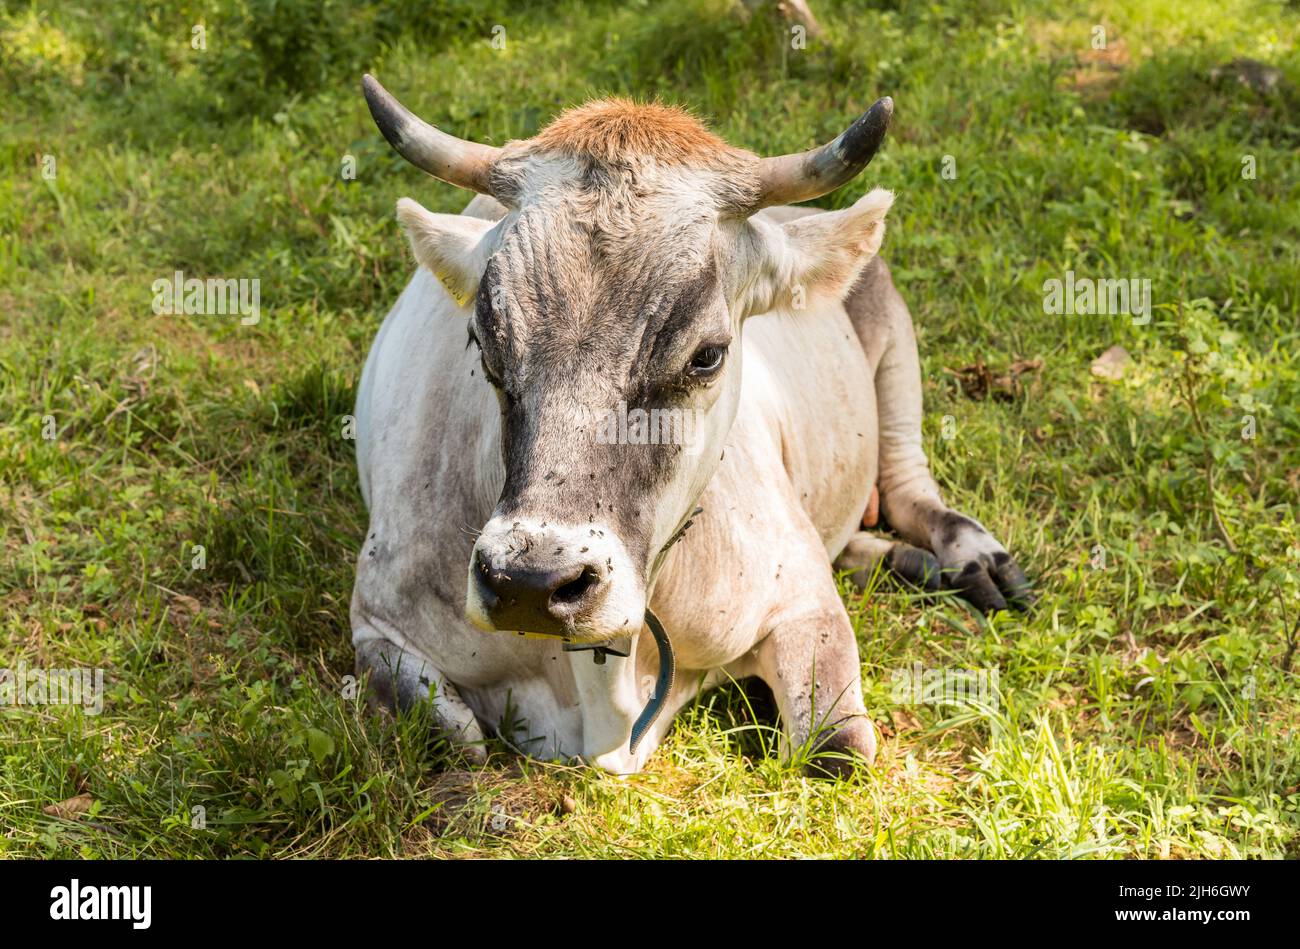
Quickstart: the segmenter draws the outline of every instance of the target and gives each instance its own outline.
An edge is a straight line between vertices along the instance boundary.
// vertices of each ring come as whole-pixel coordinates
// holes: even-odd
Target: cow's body
[[[627,178],[574,178],[563,150],[558,164],[544,153],[517,176],[537,197],[510,195],[525,215],[480,195],[461,218],[437,218],[410,202],[399,208],[422,266],[383,324],[362,374],[356,410],[358,467],[372,521],[359,560],[351,614],[357,657],[379,699],[398,707],[430,697],[439,723],[475,755],[488,732],[537,757],[578,757],[618,773],[640,769],[680,708],[702,689],[730,677],[759,676],[773,689],[789,743],[873,756],[875,735],[862,703],[858,644],[833,580],[832,564],[864,573],[881,560],[911,580],[933,580],[941,566],[971,598],[993,608],[1024,579],[1004,550],[979,524],[944,507],[921,449],[921,385],[911,318],[876,253],[890,197],[879,191],[821,223],[810,208],[768,207],[739,226],[726,250],[710,250],[708,229],[680,233],[683,249],[704,248],[702,296],[692,297],[692,276],[670,276],[681,258],[665,246],[659,269],[606,330],[610,313],[582,268],[553,285],[540,256],[577,234],[569,253],[587,254],[588,224],[544,215],[592,199],[596,213],[614,214],[590,234],[619,234],[642,201],[647,215],[676,201],[688,210],[703,179],[672,170],[673,152]],[[736,329],[722,389],[681,388],[659,397],[706,407],[712,426],[707,458],[673,462],[594,442],[581,420],[646,374],[634,346],[649,337],[658,366],[673,366],[673,332],[648,329],[674,298],[659,295],[664,280],[701,313],[696,322]],[[531,320],[531,342],[510,358],[532,368],[529,380],[484,380],[487,363],[466,340],[467,306],[480,306],[470,333],[515,331],[491,310],[516,310],[512,320]],[[652,693],[659,658],[651,636],[639,629],[646,591],[676,650],[679,675],[668,704],[634,754],[628,749],[631,727]],[[572,614],[559,579],[547,581],[537,613],[510,612],[523,575],[538,576],[537,560],[587,563],[578,580],[584,613]],[[591,651],[565,652],[560,641],[502,633],[531,618],[579,644],[630,633],[633,658],[594,663]],[[613,120],[659,121],[657,148],[677,134],[683,148],[717,147],[695,127],[615,106]],[[907,544],[867,534],[859,525],[877,484],[883,512]],[[598,245],[601,266],[643,269],[636,241]],[[734,315],[721,309],[711,256],[749,277],[725,290]],[[560,124],[564,148],[605,147],[589,126]],[[836,293],[790,296],[799,269]],[[696,503],[704,511],[661,559],[655,555]],[[523,269],[484,272],[485,245]],[[481,189],[489,179],[476,151],[462,173]],[[606,365],[583,365],[585,347],[604,344]],[[376,99],[371,106],[384,128],[399,107]],[[787,193],[790,169],[779,165],[770,192]],[[409,119],[390,138],[401,149],[414,133]],[[571,414],[554,387],[587,402]],[[855,244],[843,254],[827,237],[842,232]],[[569,368],[542,384],[536,374],[567,361]],[[510,295],[487,303],[489,279]],[[757,297],[779,301],[769,312],[752,305]],[[763,246],[777,263],[754,264]],[[494,352],[510,342],[494,336]]]

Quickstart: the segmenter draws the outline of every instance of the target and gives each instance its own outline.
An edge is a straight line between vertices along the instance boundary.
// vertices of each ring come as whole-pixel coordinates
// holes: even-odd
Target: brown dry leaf
[[[203,608],[201,602],[193,597],[181,594],[176,594],[172,600],[172,607],[175,611],[178,617],[183,617],[187,619],[191,619],[196,616]]]
[[[922,722],[911,713],[902,709],[895,709],[891,711],[891,717],[896,731],[900,733],[906,731],[918,731],[922,729]]]
[[[1013,401],[1022,394],[1021,377],[1040,371],[1044,365],[1041,359],[1028,360],[1018,359],[1012,362],[1004,373],[997,374],[980,358],[974,364],[956,369],[945,367],[944,372],[956,377],[963,393],[972,400],[981,401],[990,397],[1003,401]]]
[[[94,801],[90,794],[80,794],[58,803],[48,805],[42,809],[44,814],[66,820],[74,820],[90,809]]]
[[[1113,345],[1094,360],[1090,366],[1090,371],[1093,376],[1109,381],[1119,381],[1133,364],[1131,356],[1122,346]]]

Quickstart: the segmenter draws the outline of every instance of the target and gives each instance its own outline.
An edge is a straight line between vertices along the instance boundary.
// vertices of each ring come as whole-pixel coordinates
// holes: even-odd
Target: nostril
[[[498,592],[499,575],[495,575],[482,555],[476,550],[473,556],[473,567],[481,584],[494,593]]]
[[[507,544],[504,549],[482,542],[475,545],[470,564],[470,586],[466,600],[482,618],[484,627],[561,636],[571,635],[576,626],[591,619],[598,612],[609,585],[610,575],[605,563],[595,557],[566,554],[572,546],[545,537],[535,540],[528,552]]]
[[[576,578],[556,588],[552,593],[550,598],[552,605],[564,607],[573,606],[581,602],[592,589],[599,584],[601,578],[595,568],[586,566]]]

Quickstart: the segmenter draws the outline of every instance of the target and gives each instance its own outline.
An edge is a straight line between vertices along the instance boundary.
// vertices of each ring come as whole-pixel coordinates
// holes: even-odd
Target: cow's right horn
[[[806,152],[761,159],[759,163],[759,197],[753,210],[774,205],[789,204],[814,199],[839,187],[855,177],[872,159],[884,140],[894,109],[893,98],[885,97],[878,100],[844,132],[831,142]]]
[[[418,168],[448,183],[484,194],[491,194],[489,183],[492,168],[500,153],[499,148],[463,140],[445,133],[416,116],[401,104],[370,74],[363,76],[363,91],[372,116],[380,131],[397,152]]]

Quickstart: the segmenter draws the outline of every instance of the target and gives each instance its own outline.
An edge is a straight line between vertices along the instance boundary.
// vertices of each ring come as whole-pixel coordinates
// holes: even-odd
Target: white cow
[[[803,154],[763,159],[729,146],[680,109],[603,99],[563,113],[534,138],[494,148],[458,140],[417,119],[367,75],[364,89],[378,127],[403,156],[433,176],[480,193],[462,215],[434,214],[404,197],[397,209],[420,267],[380,329],[363,372],[356,406],[358,467],[371,521],[358,561],[352,609],[353,642],[376,699],[400,707],[429,699],[440,726],[477,758],[490,731],[534,757],[573,757],[621,774],[641,769],[684,702],[727,677],[759,676],[775,694],[787,742],[816,772],[841,771],[854,755],[873,758],[875,732],[863,706],[857,645],[831,566],[865,575],[880,561],[914,583],[951,586],[985,610],[1029,601],[1028,583],[1010,556],[980,524],[944,506],[921,447],[921,384],[911,319],[878,253],[893,195],[878,188],[839,212],[781,207],[832,191],[862,170],[883,140],[893,103],[883,98],[832,143]],[[660,654],[643,624],[649,605],[675,648],[679,673],[664,710],[633,751],[631,729],[653,693]],[[878,507],[901,541],[861,530]]]

